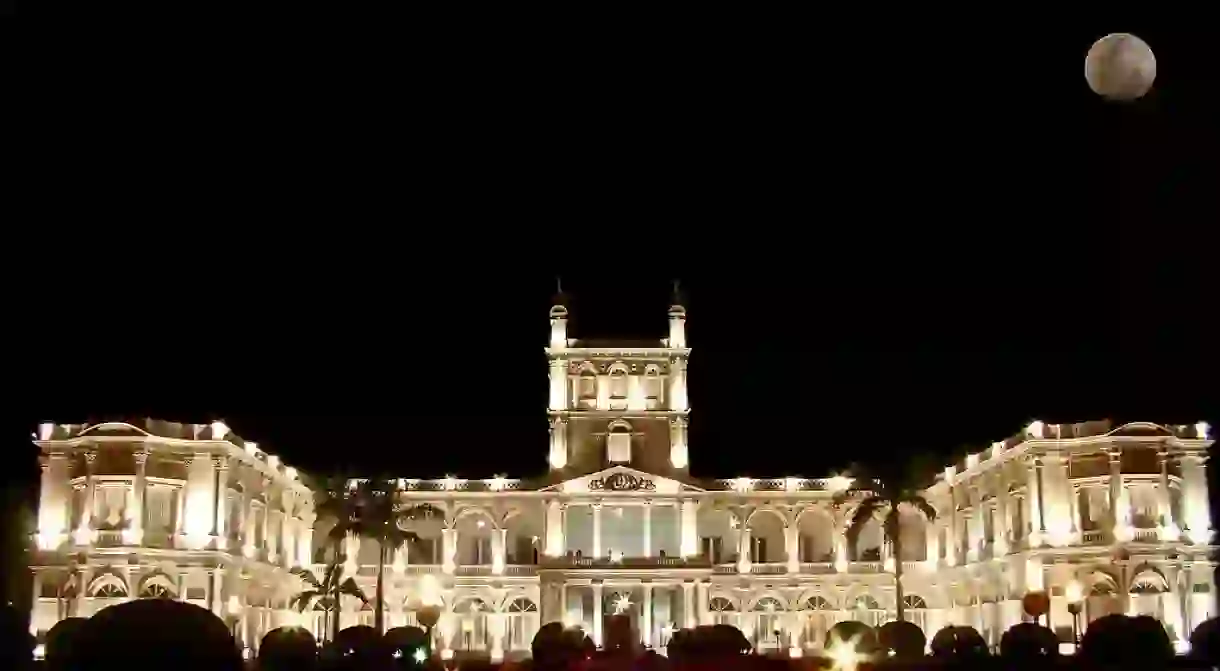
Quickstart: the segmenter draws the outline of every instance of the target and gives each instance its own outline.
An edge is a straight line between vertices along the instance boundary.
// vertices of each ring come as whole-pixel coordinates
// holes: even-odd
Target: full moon
[[[1085,65],[1085,76],[1090,88],[1096,93],[1111,100],[1130,101],[1143,97],[1151,88],[1156,75],[1156,59],[1149,45],[1138,37],[1125,33],[1114,33],[1106,36],[1094,43],[1087,54]]]

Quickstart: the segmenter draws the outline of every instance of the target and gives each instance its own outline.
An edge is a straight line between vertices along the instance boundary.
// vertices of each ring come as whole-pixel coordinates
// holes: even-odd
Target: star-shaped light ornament
[[[417,648],[413,655],[413,659],[419,664],[423,664],[427,659],[427,654],[423,648]]]
[[[619,593],[613,603],[617,615],[624,614],[632,605],[629,594],[625,593]]]

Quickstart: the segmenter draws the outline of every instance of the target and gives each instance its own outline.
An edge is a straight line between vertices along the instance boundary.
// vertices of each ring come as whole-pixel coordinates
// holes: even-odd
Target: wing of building
[[[1056,426],[1039,422],[946,470],[923,492],[939,513],[932,522],[916,509],[901,511],[901,557],[894,557],[878,522],[849,539],[845,530],[862,492],[843,477],[698,480],[689,475],[686,315],[680,304],[669,309],[669,337],[653,342],[582,342],[567,338],[567,309],[557,304],[552,310],[549,361],[550,472],[538,479],[400,480],[398,494],[404,507],[430,511],[405,523],[418,539],[393,549],[385,583],[387,626],[414,625],[422,595],[441,605],[435,645],[446,655],[524,656],[539,625],[552,621],[581,626],[600,644],[608,615],[629,614],[642,645],[663,649],[675,629],[716,622],[736,625],[761,650],[798,655],[821,648],[830,625],[846,619],[878,625],[896,616],[894,567],[901,562],[906,617],[930,635],[946,624],[973,625],[992,644],[1023,616],[1021,598],[1034,590],[1050,594],[1050,624],[1070,640],[1073,602],[1080,604],[1082,623],[1112,612],[1157,616],[1179,642],[1215,611],[1211,524],[1206,487],[1207,425],[1112,424],[1102,421]],[[44,456],[32,627],[40,637],[64,616],[85,616],[132,597],[188,599],[227,619],[249,647],[274,627],[300,624],[324,637],[327,612],[290,607],[303,585],[289,570],[301,566],[321,574],[336,552],[312,545],[328,531],[325,519],[315,523],[315,493],[295,471],[219,423],[192,425],[147,421],[80,426],[43,424],[35,438]],[[379,548],[375,542],[350,537],[342,543],[345,569],[372,596]],[[372,607],[346,597],[340,624],[373,624]]]

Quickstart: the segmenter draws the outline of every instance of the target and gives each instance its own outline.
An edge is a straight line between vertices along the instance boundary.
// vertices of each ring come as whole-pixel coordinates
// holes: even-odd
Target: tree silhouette
[[[300,568],[292,569],[291,573],[299,578],[310,587],[295,596],[290,603],[290,607],[296,607],[299,612],[311,610],[317,605],[321,605],[326,613],[326,624],[322,631],[332,631],[331,640],[335,639],[340,629],[340,607],[342,594],[359,598],[363,604],[369,601],[352,577],[343,578],[343,565],[346,559],[342,554],[337,554],[335,560],[328,565],[321,581],[311,570]]]
[[[388,553],[409,541],[418,541],[418,535],[403,528],[403,524],[421,510],[433,510],[430,506],[401,507],[398,502],[398,480],[387,478],[352,480],[342,478],[329,481],[318,508],[321,513],[333,516],[337,522],[328,535],[330,542],[339,546],[349,534],[377,542],[379,547],[376,582],[374,629],[380,634],[384,633],[384,570]]]
[[[883,527],[885,541],[891,545],[893,558],[896,596],[896,620],[904,620],[905,607],[902,580],[902,571],[900,521],[899,507],[904,504],[917,508],[931,521],[936,518],[937,511],[921,493],[920,481],[916,476],[923,471],[913,463],[910,468],[903,469],[892,467],[886,472],[872,471],[873,477],[857,478],[853,483],[852,489],[869,491],[869,495],[855,509],[847,531],[848,539],[853,542],[868,521],[880,514],[884,514]],[[853,473],[869,474],[868,470],[854,466]]]

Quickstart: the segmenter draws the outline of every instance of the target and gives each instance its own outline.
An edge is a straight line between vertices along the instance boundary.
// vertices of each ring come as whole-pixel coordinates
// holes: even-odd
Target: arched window
[[[886,614],[881,608],[875,597],[867,594],[860,594],[851,600],[849,610],[853,611],[852,618],[862,622],[872,627],[877,627],[883,624]]]
[[[739,620],[737,610],[733,603],[729,600],[723,597],[712,597],[708,603],[708,609],[711,616],[712,624],[719,624],[735,626],[739,626]]]
[[[476,651],[484,651],[488,649],[489,639],[488,635],[487,618],[492,611],[484,601],[478,598],[470,598],[455,603],[454,612],[458,625],[452,647],[457,650]]]
[[[823,597],[819,595],[814,595],[805,601],[802,607],[805,610],[815,610],[819,611],[826,610],[833,610],[831,604]]]
[[[927,607],[926,601],[919,595],[908,594],[903,596],[904,608],[905,611],[904,616],[906,620],[915,624],[926,631],[927,615],[926,611]]]
[[[146,581],[141,588],[138,597],[142,599],[151,598],[174,599],[175,594],[171,587],[162,579],[153,578]]]
[[[925,600],[921,597],[917,595],[905,595],[903,600],[904,602],[904,607],[908,609],[926,609],[927,607]]]
[[[662,391],[663,387],[658,365],[651,364],[645,369],[644,382],[645,407],[650,410],[662,408]]]
[[[97,579],[93,584],[91,591],[91,596],[95,598],[123,598],[127,597],[127,591],[126,587],[118,577],[110,574],[106,574]]]
[[[612,463],[629,463],[631,459],[631,442],[632,426],[623,420],[616,420],[610,423],[607,438],[607,460]]]
[[[610,409],[615,410],[623,410],[627,409],[628,384],[628,371],[625,365],[620,363],[616,363],[609,368],[609,397]]]
[[[753,609],[754,613],[753,634],[752,639],[757,649],[776,649],[784,647],[784,627],[785,607],[780,601],[772,597],[764,597],[757,602]]]
[[[508,645],[510,650],[529,650],[534,634],[539,626],[537,605],[528,598],[521,597],[514,600],[508,605],[507,611]]]
[[[581,368],[579,377],[577,381],[577,396],[580,407],[586,409],[596,409],[597,399],[597,377],[596,373],[591,366],[585,366]]]

